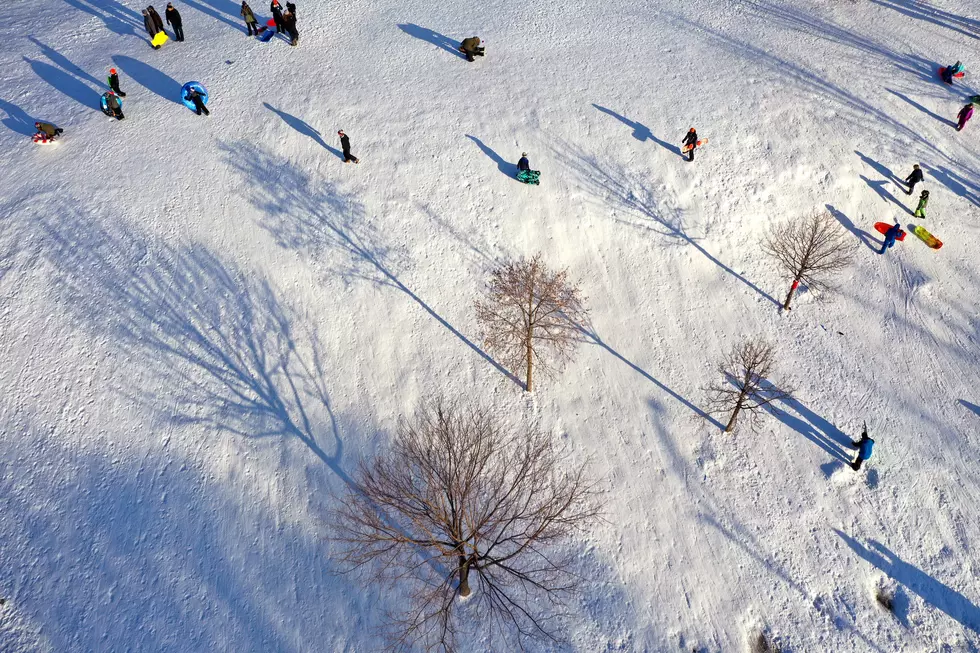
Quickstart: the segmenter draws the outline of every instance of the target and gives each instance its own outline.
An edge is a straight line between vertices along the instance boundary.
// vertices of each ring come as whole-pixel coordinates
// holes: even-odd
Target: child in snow
[[[972,102],[963,107],[958,114],[958,118],[957,131],[961,131],[972,117],[974,111]]]
[[[945,83],[952,85],[954,76],[960,73],[963,67],[961,62],[957,61],[953,66],[948,66],[943,70],[942,78]]]
[[[282,21],[282,8],[278,0],[272,0],[270,7],[277,33],[283,33],[284,29]]]
[[[106,108],[110,116],[120,120],[124,119],[121,104],[118,97],[111,91],[104,94],[103,96],[106,102]]]
[[[682,142],[685,147],[689,147],[688,154],[689,156],[688,161],[694,161],[694,150],[696,149],[698,141],[698,136],[696,130],[692,126]]]
[[[480,46],[480,38],[475,36],[467,38],[462,41],[459,49],[466,57],[468,61],[473,62],[475,56],[485,56],[485,48]]]
[[[868,435],[866,424],[861,438],[858,442],[852,441],[853,447],[857,449],[857,456],[854,462],[851,463],[851,467],[856,471],[859,471],[864,461],[871,458],[873,451],[874,440]]]
[[[119,78],[117,72],[115,68],[111,68],[107,79],[109,87],[114,93],[120,97],[126,97],[126,94],[120,90]]]
[[[914,217],[923,219],[926,217],[925,212],[929,197],[929,190],[924,190],[921,194],[918,203],[917,207],[914,213]]]
[[[884,244],[883,245],[880,254],[885,254],[886,250],[894,245],[901,231],[901,226],[897,221],[885,234]]]
[[[182,19],[177,9],[173,7],[172,3],[168,3],[165,13],[167,23],[170,24],[174,32],[176,41],[180,42],[184,41],[184,34],[182,28]]]
[[[337,132],[340,137],[345,163],[352,161],[356,164],[359,163],[359,159],[351,153],[349,138],[342,129]]]
[[[518,162],[518,170],[517,179],[523,183],[535,185],[539,185],[540,171],[535,171],[530,169],[529,161],[527,153],[523,152]]]
[[[240,13],[246,23],[248,36],[256,35],[259,33],[256,19],[254,13],[245,0],[243,0]]]
[[[907,191],[906,190],[907,195],[912,195],[915,185],[923,180],[923,174],[918,164],[914,164],[913,170],[905,180],[909,187]]]
[[[53,124],[41,122],[35,122],[35,126],[37,131],[33,138],[34,142],[40,142],[42,143],[53,142],[64,130],[53,125]]]
[[[295,47],[298,43],[298,31],[296,25],[296,21],[295,16],[288,10],[282,14],[282,24],[285,31],[290,36],[290,45]]]
[[[196,109],[197,116],[202,114],[209,116],[210,114],[204,103],[202,95],[198,91],[193,88],[189,88],[185,94],[185,98],[193,103]]]
[[[521,157],[518,162],[518,171],[530,171],[529,160],[527,157],[527,153],[523,151]]]
[[[157,34],[161,30],[157,28],[156,24],[146,8],[142,12],[145,29],[149,35],[153,49],[159,49],[160,45],[153,45],[152,40]]]

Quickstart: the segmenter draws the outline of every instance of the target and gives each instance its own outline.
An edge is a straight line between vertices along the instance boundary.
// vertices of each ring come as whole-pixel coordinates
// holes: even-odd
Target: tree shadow
[[[182,106],[181,93],[182,84],[155,68],[143,62],[124,55],[112,55],[112,62],[137,83],[164,99]]]
[[[241,20],[235,19],[240,17],[240,2],[236,4],[230,0],[226,1],[214,0],[202,0],[199,2],[196,0],[180,0],[186,5],[229,26],[242,33],[248,33]],[[225,11],[224,7],[229,7]]]
[[[955,121],[945,118],[931,111],[922,105],[914,101],[905,95],[894,90],[886,88],[885,90],[922,112],[934,119],[945,125],[955,127],[956,123]]]
[[[599,111],[608,115],[618,120],[633,129],[633,137],[637,140],[643,142],[647,140],[651,140],[672,153],[680,156],[682,154],[679,147],[661,140],[654,136],[650,129],[638,122],[632,121],[612,110],[602,106],[593,103],[592,106]]]
[[[972,180],[955,172],[946,166],[940,166],[936,167],[923,163],[921,167],[935,179],[956,195],[965,199],[974,205],[980,207],[980,182],[976,176]]]
[[[58,290],[76,318],[90,329],[106,333],[122,352],[152,370],[155,387],[130,388],[132,400],[152,406],[161,416],[177,424],[196,424],[248,438],[274,437],[299,439],[344,483],[352,483],[341,465],[344,446],[327,391],[317,334],[294,327],[294,312],[283,304],[268,281],[247,276],[243,270],[227,265],[203,245],[172,247],[153,242],[122,226],[110,230],[68,209],[43,222],[46,255],[57,272]],[[330,432],[329,454],[319,433]]]
[[[852,446],[852,440],[835,426],[810,410],[796,399],[790,397],[777,400],[785,407],[781,410],[770,404],[765,404],[764,410],[784,424],[800,434],[838,461],[845,463],[851,463],[850,450]],[[774,389],[771,383],[765,382],[761,386],[765,388]],[[735,379],[729,378],[730,383]]]
[[[873,251],[877,252],[884,240],[879,242],[876,238],[866,231],[857,228],[849,218],[841,211],[829,204],[824,205],[830,214],[842,224],[847,229],[855,235],[866,246]]]
[[[398,24],[398,27],[407,34],[413,37],[430,43],[450,53],[459,58],[465,59],[465,56],[459,51],[460,43],[444,35],[434,31],[411,23],[405,24]]]
[[[668,236],[683,245],[691,246],[703,256],[732,277],[777,307],[781,307],[781,303],[713,255],[684,230],[682,217],[680,211],[674,210],[668,215],[662,210],[657,199],[646,186],[647,180],[640,178],[623,166],[608,161],[600,163],[596,156],[586,154],[576,146],[566,143],[553,149],[556,156],[564,161],[585,188],[599,201],[614,208],[623,209],[640,215],[645,221],[639,225],[626,219],[619,221],[634,227],[641,226],[663,236]]]
[[[980,633],[980,609],[962,594],[928,575],[920,569],[904,561],[882,544],[874,540],[869,540],[869,546],[866,547],[840,530],[833,531],[844,540],[846,544],[862,558],[879,569],[889,577],[920,597],[925,603],[941,611],[969,630]]]
[[[969,410],[979,417],[980,417],[980,406],[963,399],[959,399],[958,403],[962,405]]]
[[[322,138],[321,133],[306,122],[301,119],[286,112],[277,109],[266,102],[262,105],[277,115],[289,126],[301,134],[312,139],[324,148],[342,160],[343,160],[342,152],[327,145]]]
[[[16,133],[28,136],[33,135],[37,131],[33,124],[39,120],[32,117],[15,104],[0,99],[0,109],[6,113],[7,117],[0,120],[1,123],[12,131]]]
[[[944,27],[973,38],[980,38],[980,21],[943,10],[935,7],[924,0],[871,0],[872,3],[895,11],[911,18],[928,22],[938,26]]]
[[[101,94],[89,86],[63,71],[49,64],[23,56],[24,61],[28,63],[37,76],[68,97],[84,106],[101,112]]]
[[[69,5],[90,14],[103,21],[107,29],[118,35],[131,35],[138,36],[137,29],[142,29],[143,23],[140,14],[130,9],[116,0],[64,0]]]
[[[245,142],[219,145],[225,154],[228,165],[239,174],[252,190],[251,202],[262,214],[260,225],[270,233],[281,247],[305,252],[323,265],[332,253],[341,253],[343,260],[340,266],[332,267],[327,263],[327,271],[348,280],[365,280],[377,285],[396,289],[405,294],[443,327],[507,378],[522,388],[523,383],[451,324],[400,280],[391,261],[392,251],[380,245],[375,231],[366,220],[360,204],[340,193],[332,183],[325,181],[321,187],[305,172],[285,159]]]
[[[499,171],[506,176],[516,180],[518,172],[518,168],[516,164],[507,161],[502,158],[492,149],[483,143],[479,138],[468,134],[465,136],[476,143],[483,153],[496,163]]]
[[[883,180],[873,181],[861,174],[860,178],[873,190],[878,194],[881,199],[887,203],[891,202],[900,207],[906,213],[910,215],[915,213],[899,200],[889,191],[885,187],[889,180]]]

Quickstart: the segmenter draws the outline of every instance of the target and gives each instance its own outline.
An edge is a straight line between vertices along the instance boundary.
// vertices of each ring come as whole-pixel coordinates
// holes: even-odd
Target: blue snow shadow
[[[106,27],[110,31],[118,35],[137,35],[137,29],[143,30],[143,23],[141,15],[135,11],[126,7],[116,0],[64,0],[67,4],[102,20]]]
[[[182,105],[181,92],[182,84],[153,67],[140,61],[124,55],[113,55],[112,60],[119,69],[137,83],[166,100]]]
[[[920,597],[927,604],[941,611],[968,629],[980,634],[980,609],[959,592],[929,576],[920,569],[902,560],[882,544],[874,540],[869,540],[869,546],[865,547],[853,538],[838,530],[834,530],[860,557],[874,565],[889,577]]]
[[[880,250],[880,245],[884,242],[883,237],[880,242],[871,234],[861,229],[858,229],[850,219],[844,213],[837,209],[832,205],[826,203],[825,207],[831,215],[847,229],[853,233],[863,244],[876,253]]]
[[[952,120],[943,117],[931,111],[922,105],[914,101],[908,97],[894,90],[886,88],[885,90],[899,98],[920,111],[943,124],[954,127],[956,126],[956,122]]]
[[[679,147],[661,140],[654,136],[650,129],[641,123],[633,121],[610,109],[593,103],[592,106],[599,111],[608,115],[618,120],[633,129],[632,136],[637,140],[643,142],[647,140],[651,140],[670,152],[679,156],[683,155]]]
[[[413,37],[430,43],[460,58],[465,59],[465,57],[458,49],[461,43],[432,30],[410,23],[406,24],[398,24],[398,27],[407,34]]]
[[[83,69],[72,62],[69,59],[52,48],[46,45],[31,35],[27,38],[38,47],[43,55],[56,65],[66,72],[79,78],[99,88],[103,87],[108,88],[106,81],[101,81],[88,73]]]
[[[227,25],[246,35],[248,31],[244,24],[243,19],[240,19],[241,3],[236,3],[231,0],[203,0],[199,2],[195,0],[180,0],[183,4]],[[254,13],[257,20],[260,18],[257,12]],[[227,6],[227,10],[223,9]]]
[[[517,164],[506,161],[493,150],[482,142],[479,138],[467,134],[466,137],[474,141],[481,150],[486,155],[497,164],[498,170],[505,175],[516,180],[518,169]]]
[[[32,135],[37,132],[33,124],[39,120],[33,118],[16,105],[7,101],[0,99],[0,109],[6,113],[7,117],[0,120],[0,123],[9,128],[13,132],[28,136]]]
[[[977,405],[963,399],[959,399],[958,403],[962,405],[975,414],[980,418],[980,406]]]
[[[807,408],[799,401],[791,397],[777,399],[786,409],[779,409],[770,403],[763,406],[765,411],[809,440],[814,444],[822,449],[836,460],[845,463],[851,463],[850,451],[853,447],[853,442],[846,434],[828,421]],[[775,386],[763,380],[760,386],[764,391],[771,392],[776,390]],[[728,381],[737,386],[737,381],[729,376]]]
[[[974,205],[980,207],[980,182],[969,179],[959,174],[944,166],[934,167],[924,163],[920,166],[928,174],[956,195],[965,199]]]
[[[301,134],[307,136],[315,141],[324,148],[342,160],[343,160],[342,152],[326,144],[322,137],[320,132],[303,120],[293,115],[278,109],[265,102],[263,106],[277,115],[289,126]]]
[[[36,75],[56,89],[85,107],[101,112],[101,94],[76,78],[58,68],[46,63],[23,56],[23,60],[29,64]]]

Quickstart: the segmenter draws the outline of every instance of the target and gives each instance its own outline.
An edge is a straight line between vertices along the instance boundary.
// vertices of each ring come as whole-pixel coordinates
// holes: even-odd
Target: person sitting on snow
[[[35,122],[37,133],[34,137],[35,142],[50,142],[55,140],[57,136],[61,134],[64,130],[53,125],[53,124],[42,122]]]
[[[954,65],[946,67],[943,71],[942,78],[945,83],[952,85],[954,76],[955,76],[962,72],[963,66],[961,62],[957,61]]]
[[[193,88],[188,88],[184,95],[186,99],[194,104],[197,115],[210,115],[209,111],[205,106],[202,94]]]
[[[530,171],[529,160],[527,157],[527,153],[523,152],[518,162],[518,171]]]
[[[459,50],[466,55],[467,60],[471,62],[474,61],[474,56],[485,56],[485,48],[480,46],[480,38],[475,36],[464,39],[461,43]]]

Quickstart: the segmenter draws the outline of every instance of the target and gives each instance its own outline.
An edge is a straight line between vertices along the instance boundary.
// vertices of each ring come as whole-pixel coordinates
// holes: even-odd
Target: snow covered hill
[[[359,460],[376,452],[421,399],[443,394],[490,402],[555,434],[579,461],[591,457],[609,495],[605,520],[584,543],[580,570],[588,580],[560,651],[744,651],[766,632],[786,651],[980,652],[980,263],[980,118],[958,133],[951,122],[969,96],[980,92],[980,2],[941,0],[570,0],[562,3],[373,1],[298,2],[299,47],[247,37],[235,0],[181,0],[186,42],[149,48],[138,5],[130,0],[39,0],[6,3],[0,41],[0,550],[0,651],[376,651],[383,645],[374,629],[400,598],[336,573],[327,512]],[[473,307],[495,261],[536,253],[580,282],[592,312],[591,332],[572,365],[528,396],[482,352]],[[716,365],[735,341],[759,335],[779,344],[781,379],[797,387],[796,399],[734,436],[700,417]],[[789,314],[776,310],[789,285],[758,247],[770,226],[828,210],[852,236],[857,259],[832,294],[801,293]],[[931,195],[926,226],[946,243],[936,252],[911,236],[881,257],[874,221],[913,223],[901,179],[921,163]],[[98,110],[110,66],[120,72],[126,119],[117,123]],[[857,474],[845,465],[865,419],[877,441],[875,457]],[[180,103],[179,88],[192,79],[209,88],[211,117],[198,117]],[[36,146],[29,140],[38,119],[66,129],[58,145]],[[486,41],[487,57],[468,64],[453,47],[474,33]],[[690,164],[676,150],[691,126],[710,141]],[[543,178],[536,188],[512,179],[522,150]],[[968,75],[950,89],[935,70],[961,58]],[[338,129],[349,133],[359,165],[342,163]],[[892,596],[894,613],[883,609],[876,596]]]

